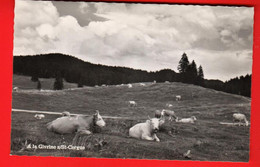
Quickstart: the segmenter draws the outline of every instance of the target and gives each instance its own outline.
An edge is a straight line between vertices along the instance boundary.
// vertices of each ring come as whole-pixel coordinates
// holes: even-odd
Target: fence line
[[[62,112],[58,112],[46,111],[30,110],[20,109],[12,109],[12,112],[22,112],[27,113],[42,114],[57,115],[62,115]],[[123,119],[134,120],[133,118],[127,117],[123,117],[107,116],[102,116],[103,118],[114,119]],[[71,115],[75,115],[73,116],[80,115],[85,116],[89,116],[91,115],[79,114],[69,114]]]

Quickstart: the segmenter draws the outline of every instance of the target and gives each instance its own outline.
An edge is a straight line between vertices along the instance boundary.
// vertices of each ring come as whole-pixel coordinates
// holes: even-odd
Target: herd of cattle
[[[52,121],[47,124],[47,130],[60,134],[74,133],[85,134],[89,135],[89,134],[93,133],[93,128],[96,126],[100,127],[104,127],[106,124],[100,114],[98,109],[95,114],[91,116],[77,115],[73,115],[66,111],[62,113],[62,116]],[[181,118],[181,119],[177,117],[174,111],[167,109],[157,110],[154,113],[154,118],[151,118],[148,116],[149,119],[142,123],[138,123],[129,129],[129,137],[146,140],[154,140],[158,142],[160,141],[156,134],[161,126],[168,120],[171,121],[175,120],[176,122],[185,123],[193,123],[197,120],[195,116],[191,116],[190,118]],[[245,115],[240,113],[234,113],[233,116],[233,121],[237,122],[242,123],[244,122],[247,127],[249,124],[247,120]],[[134,101],[129,101],[129,107],[136,107],[137,103]],[[43,119],[45,116],[42,114],[36,114],[35,117],[37,119]],[[177,94],[176,99],[177,101],[181,100],[181,96]],[[172,107],[172,104],[165,104],[168,108]]]
[[[107,125],[97,110],[94,115],[88,116],[71,114],[66,111],[62,113],[62,117],[58,118],[47,124],[47,130],[60,134],[74,133],[75,132],[81,134],[91,134],[95,126],[103,127]],[[181,118],[181,119],[176,116],[175,111],[169,110],[174,105],[167,103],[166,106],[168,109],[156,110],[154,114],[154,118],[150,118],[143,123],[139,123],[135,125],[129,129],[129,136],[134,138],[146,140],[154,140],[158,142],[160,141],[156,134],[158,131],[160,126],[165,123],[166,120],[172,121],[174,120],[181,123],[194,123],[198,119],[194,116],[187,118]],[[250,124],[247,120],[245,115],[240,113],[233,113],[233,122],[239,122],[239,125],[244,122],[247,127]],[[128,101],[129,107],[137,107],[137,102],[133,101]],[[37,119],[41,119],[45,118],[45,114],[36,114],[34,117]],[[176,95],[174,99],[178,102],[182,100],[181,95]],[[132,88],[133,86],[131,83],[126,85],[128,88]],[[14,87],[13,90],[18,92],[19,88],[18,87]],[[140,86],[145,86],[145,83],[140,83]],[[116,85],[119,86],[124,86],[126,84]],[[103,87],[108,85],[100,85]],[[152,82],[156,84],[156,81]],[[165,83],[169,83],[167,80]],[[98,85],[94,87],[99,87]],[[191,95],[194,96],[196,95]]]

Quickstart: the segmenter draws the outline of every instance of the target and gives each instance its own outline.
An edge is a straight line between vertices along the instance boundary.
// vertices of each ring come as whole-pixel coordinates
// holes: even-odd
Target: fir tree
[[[37,89],[40,90],[41,90],[41,84],[40,80],[38,80],[37,85]]]
[[[83,79],[80,75],[80,77],[77,84],[78,88],[82,88],[84,86],[83,81]]]
[[[186,53],[183,53],[181,60],[180,59],[179,64],[177,68],[180,74],[185,73],[186,72],[189,65],[189,61],[187,56]]]
[[[198,74],[197,70],[197,66],[194,60],[193,60],[191,64],[190,63],[187,69],[187,78],[188,76],[187,81],[188,83],[195,84],[197,83],[197,74]]]
[[[57,90],[62,90],[64,86],[63,83],[63,78],[58,74],[55,79],[54,86],[54,88],[52,89]]]
[[[31,81],[36,82],[38,81],[38,77],[36,75],[32,75],[31,80]]]
[[[198,77],[204,79],[204,74],[201,64],[198,69]]]
[[[180,74],[180,81],[186,83],[189,81],[188,74],[187,72],[189,67],[189,61],[187,56],[186,53],[183,53],[181,60],[180,59],[179,64],[177,68]]]
[[[197,81],[198,85],[203,86],[205,86],[204,81],[204,74],[201,64],[198,69],[198,77]]]

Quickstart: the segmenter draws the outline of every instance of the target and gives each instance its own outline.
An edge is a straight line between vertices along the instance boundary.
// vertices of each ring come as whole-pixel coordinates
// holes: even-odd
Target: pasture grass
[[[135,83],[131,89],[126,86],[88,87],[73,90],[67,89],[60,91],[42,92],[37,90],[29,91],[19,91],[13,92],[13,108],[37,110],[44,110],[58,112],[68,111],[79,114],[94,114],[95,110],[99,110],[101,115],[110,116],[130,117],[132,119],[127,120],[123,119],[105,119],[106,123],[106,127],[102,128],[100,132],[87,136],[78,136],[74,134],[59,135],[52,132],[47,131],[45,124],[59,117],[56,115],[45,115],[45,118],[41,120],[36,120],[33,114],[12,112],[11,154],[20,155],[54,156],[77,157],[120,158],[184,160],[221,161],[243,161],[245,162],[249,160],[249,127],[230,126],[220,125],[219,122],[232,122],[232,114],[236,112],[244,113],[250,122],[250,107],[251,99],[236,95],[229,94],[197,86],[180,83],[146,83],[146,87]],[[155,110],[167,109],[166,103],[173,104],[172,108],[178,117],[182,118],[194,116],[198,119],[194,124],[186,124],[167,121],[162,126],[157,135],[162,142],[146,141],[130,138],[128,137],[128,129],[137,123],[144,122],[148,116],[153,117]],[[85,150],[73,150],[23,149],[27,142],[37,145],[41,144],[48,145],[72,145],[85,146]],[[183,155],[187,150],[191,150],[191,159],[186,159]],[[137,107],[130,107],[128,103],[131,100],[137,101]],[[175,95],[182,95],[182,101],[175,101]],[[196,98],[191,95],[196,93]]]

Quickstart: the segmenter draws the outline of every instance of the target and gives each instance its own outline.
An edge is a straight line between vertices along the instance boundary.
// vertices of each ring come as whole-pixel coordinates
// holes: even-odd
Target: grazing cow
[[[94,129],[96,126],[103,127],[105,126],[105,123],[98,111],[95,111],[97,112],[93,115],[88,117],[88,116],[79,115],[71,117],[66,117],[68,116],[58,118],[55,120],[47,124],[47,129],[50,131],[55,132],[61,134],[65,134],[72,133],[76,132],[82,134],[91,134]]]
[[[171,83],[169,81],[165,81],[165,83]]]
[[[145,86],[145,84],[144,83],[140,83],[140,86]]]
[[[14,91],[18,91],[19,88],[18,87],[14,87],[13,90]]]
[[[154,140],[158,142],[160,142],[160,140],[156,135],[159,129],[160,119],[156,118],[148,118],[150,119],[143,123],[139,123],[135,125],[129,129],[129,136],[134,138],[146,140]]]
[[[170,110],[167,110],[163,109],[162,112],[162,116],[164,117],[168,117],[171,122],[173,120],[173,116],[175,120],[177,118],[174,111]]]
[[[128,84],[128,88],[132,88],[133,87],[132,84]]]
[[[176,101],[180,101],[181,99],[181,95],[176,95]]]
[[[243,120],[244,121],[247,127],[249,124],[249,122],[247,120],[245,115],[240,113],[234,113],[233,116],[233,121],[236,122],[238,121],[240,126],[240,122],[241,124]]]
[[[166,107],[170,108],[174,106],[173,105],[168,103],[167,102]]]
[[[195,116],[193,116],[189,118],[185,118],[179,119],[177,117],[176,122],[187,123],[195,123],[196,119],[197,120]]]
[[[62,111],[62,116],[70,116],[70,112],[66,111],[64,111],[63,113]]]
[[[37,119],[41,119],[45,118],[45,115],[43,114],[35,114],[34,118],[35,117]]]
[[[129,106],[132,107],[136,107],[137,105],[138,104],[134,101],[129,101]]]

